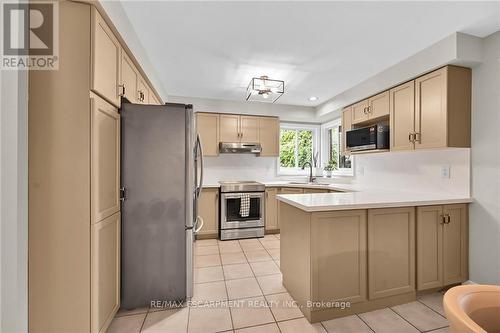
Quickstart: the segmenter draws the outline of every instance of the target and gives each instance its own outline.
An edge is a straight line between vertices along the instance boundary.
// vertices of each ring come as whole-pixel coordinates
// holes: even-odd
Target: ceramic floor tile
[[[250,265],[252,269],[255,274],[255,276],[260,276],[276,274],[280,274],[280,270],[278,266],[273,262],[275,261],[263,261],[261,262],[250,262]]]
[[[348,316],[327,321],[322,322],[322,325],[326,328],[327,332],[332,333],[372,333],[372,331],[359,317],[355,315],[350,315],[352,316]]]
[[[143,324],[144,320],[146,316],[146,313],[141,313],[143,314],[118,317],[114,318],[107,332],[108,333],[139,333]]]
[[[414,302],[408,303],[392,307],[392,309],[407,321],[421,331],[428,331],[448,326],[448,322],[445,318],[421,303],[416,301]]]
[[[196,283],[200,283],[211,282],[220,281],[224,280],[224,278],[222,266],[214,266],[210,267],[194,268],[194,282]]]
[[[445,296],[441,293],[430,293],[432,294],[419,295],[417,299],[435,311],[439,313],[443,316],[445,316],[445,314],[443,304],[443,296]]]
[[[276,263],[279,268],[280,266],[280,260],[275,260],[275,264]]]
[[[197,246],[195,250],[196,255],[208,255],[219,254],[219,247],[216,245],[210,245],[206,246]]]
[[[275,238],[274,234],[268,234],[263,237],[257,239],[261,242],[268,241],[273,241],[277,239]]]
[[[220,253],[235,253],[242,252],[242,249],[238,241],[224,241],[219,243],[219,249]]]
[[[257,277],[257,280],[264,294],[264,295],[280,293],[286,292],[286,290],[282,284],[282,274],[273,274],[275,275],[271,275],[261,276]]]
[[[365,313],[359,315],[362,320],[370,326],[370,328],[376,332],[387,332],[410,333],[418,333],[419,331],[407,322],[397,314],[389,308],[384,308],[386,309],[377,310]]]
[[[454,333],[452,332],[450,327],[446,327],[444,328],[443,328],[435,330],[428,332],[429,333]]]
[[[117,313],[115,317],[119,317],[133,315],[146,313],[148,312],[148,308],[146,307],[142,308],[139,308],[127,310],[127,309],[120,308]]]
[[[182,333],[187,331],[188,320],[189,314],[189,308],[181,308],[177,309],[173,309],[148,313],[141,332],[146,333]]]
[[[274,236],[278,239],[280,239],[280,234],[275,234]]]
[[[326,330],[322,327],[320,323],[312,324],[308,322],[306,318],[301,318],[299,319],[290,320],[288,321],[278,322],[279,327],[282,333],[326,333]]]
[[[217,253],[216,255],[197,255],[195,259],[195,267],[199,267],[198,268],[202,267],[219,266],[221,265],[220,257]]]
[[[190,312],[188,326],[188,333],[211,333],[232,330],[232,325],[230,311],[228,307],[191,307]]]
[[[274,322],[274,318],[264,298],[265,297],[258,297],[256,298],[251,298],[232,302],[230,309],[233,321],[233,325],[235,329],[258,325],[260,325]]]
[[[256,251],[251,251],[245,252],[248,262],[268,261],[273,259],[271,257],[266,250],[254,250]]]
[[[218,282],[211,282],[207,283],[195,284],[194,287],[192,301],[216,301],[227,300],[227,296],[226,289],[224,281],[220,281]]]
[[[256,239],[246,239],[244,240],[240,240],[240,245],[244,252],[245,250],[245,252],[249,251],[264,250],[264,248],[260,242]]]
[[[262,296],[262,292],[258,284],[256,279],[252,277],[253,278],[248,278],[240,279],[225,281],[226,283],[228,295],[231,300],[246,298],[260,296]]]
[[[205,239],[203,240],[196,240],[195,244],[196,244],[197,247],[206,246],[210,246],[217,245],[217,239]]]
[[[262,245],[267,249],[279,249],[280,247],[280,241],[273,237],[273,240],[267,240],[261,241]]]
[[[270,254],[274,261],[275,260],[280,260],[280,249],[278,248],[276,249],[267,249],[268,253]]]
[[[223,266],[224,274],[225,279],[228,280],[244,278],[249,277],[253,277],[253,273],[248,263],[245,263],[241,264],[227,265]]]
[[[237,252],[235,253],[222,253],[221,256],[222,265],[238,264],[243,263],[247,263],[247,260],[243,252]]]
[[[280,294],[266,295],[265,297],[270,307],[273,314],[277,321],[289,320],[290,319],[303,317],[302,313],[295,303],[292,297],[287,293],[282,293]]]
[[[280,333],[280,331],[276,323],[271,323],[273,324],[269,324],[257,326],[241,329],[235,330],[235,333]]]

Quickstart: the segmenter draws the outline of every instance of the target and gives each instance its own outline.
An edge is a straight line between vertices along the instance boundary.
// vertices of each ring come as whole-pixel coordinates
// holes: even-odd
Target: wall
[[[277,161],[276,157],[256,157],[255,155],[245,154],[226,154],[216,157],[204,157],[204,184],[217,184],[219,180],[230,181],[255,180],[256,181],[270,181],[276,179],[276,167]]]
[[[431,192],[438,191],[455,195],[470,196],[470,148],[462,149],[445,149],[422,151],[394,152],[363,155],[357,155],[355,160],[356,178],[354,182],[362,188],[374,188],[418,192]],[[450,166],[450,178],[441,178],[441,166]]]
[[[483,40],[483,51],[484,59],[483,64],[473,69],[473,103],[472,136],[472,194],[475,200],[470,209],[470,279],[476,283],[493,284],[500,284],[500,260],[498,256],[500,252],[500,154],[498,132],[500,121],[500,32],[496,32]]]
[[[169,97],[167,102],[193,104],[194,110],[198,112],[236,113],[269,116],[279,116],[281,121],[285,121],[306,122],[310,123],[319,122],[315,115],[315,110],[311,107],[284,105],[268,103],[252,102],[240,101],[242,102],[211,99],[190,97],[170,96]]]

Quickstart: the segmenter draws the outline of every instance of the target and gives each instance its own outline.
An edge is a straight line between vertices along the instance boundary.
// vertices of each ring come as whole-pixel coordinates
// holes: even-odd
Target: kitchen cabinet
[[[94,6],[92,8],[92,21],[91,58],[92,64],[91,71],[92,75],[91,84],[91,89],[99,95],[114,105],[119,107],[120,103],[119,89],[119,70],[121,47],[117,39],[105,21]]]
[[[196,129],[200,139],[204,156],[218,156],[219,132],[219,115],[212,113],[196,113]]]
[[[91,333],[104,333],[111,322],[120,304],[120,213],[118,212],[98,223],[92,225],[91,240],[91,305],[92,309],[91,320]]]
[[[198,235],[208,237],[218,236],[218,219],[219,205],[219,188],[203,188],[200,198],[198,200],[198,214],[203,220],[203,224],[202,228],[198,233]]]
[[[279,156],[279,135],[280,131],[279,124],[279,119],[274,117],[259,117],[259,139],[262,149],[260,156]]]
[[[137,94],[138,74],[134,64],[126,53],[122,49],[121,55],[120,78],[120,95],[126,98],[132,103],[137,103]]]
[[[367,301],[367,242],[367,223],[366,210],[353,210],[351,211],[343,211],[312,213],[311,218],[311,259],[313,280],[312,297],[314,301],[319,302],[343,301],[354,303]]]
[[[161,104],[155,94],[151,89],[149,92],[149,100],[150,104],[157,105],[161,105]]]
[[[280,194],[300,194],[304,193],[304,189],[303,188],[291,187],[284,187],[280,189]]]
[[[465,204],[449,205],[425,206],[417,208],[417,290],[423,290],[437,288],[466,281],[468,277],[468,258],[467,254],[468,244],[468,206]]]
[[[278,201],[276,197],[278,193],[278,188],[269,188],[265,190],[266,194],[266,203],[265,230],[268,231],[272,231],[279,230],[278,219]]]
[[[120,184],[120,118],[117,108],[95,95],[91,99],[91,185],[93,190],[91,194],[91,209],[93,214],[92,223],[96,223],[113,214],[120,210],[119,188]]]
[[[368,209],[368,259],[368,275],[369,297],[372,300],[405,293],[410,292],[415,290],[415,207],[404,207],[402,208],[394,208]]]
[[[220,121],[219,119],[220,126],[220,130],[219,134],[220,142],[246,142],[259,143],[259,117],[253,116],[236,115],[224,114],[220,114]]]
[[[364,100],[357,103],[352,106],[352,124],[356,124],[366,122],[370,120],[374,120],[382,117],[389,116],[389,91],[386,91],[379,94]]]
[[[414,81],[410,81],[390,90],[390,150],[405,150],[414,149],[414,144],[412,136],[414,135],[415,103],[415,85]]]
[[[303,193],[309,194],[314,193],[328,193],[329,191],[330,190],[324,189],[316,189],[308,188],[304,188]]]
[[[149,104],[149,89],[147,84],[145,80],[142,76],[139,76],[137,90],[137,96],[138,103],[143,104]]]
[[[343,108],[341,120],[342,126],[341,131],[342,129],[341,145],[340,150],[341,148],[341,155],[343,155],[349,152],[346,147],[346,135],[347,131],[351,130],[352,126],[352,107]]]

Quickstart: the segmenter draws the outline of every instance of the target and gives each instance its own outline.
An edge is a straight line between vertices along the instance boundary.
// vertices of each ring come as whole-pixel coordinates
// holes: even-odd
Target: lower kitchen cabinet
[[[267,188],[266,191],[266,201],[265,212],[266,210],[265,219],[265,231],[272,231],[279,230],[278,219],[278,202],[276,196],[278,193],[278,188]]]
[[[415,290],[415,207],[404,207],[402,208],[394,208],[372,209],[368,210],[368,271],[369,299],[376,299],[410,292]]]
[[[281,188],[279,192],[281,192],[278,194],[300,194],[304,193],[304,189],[303,188],[299,188],[289,187],[290,188],[283,187],[285,188]]]
[[[324,189],[316,189],[308,188],[304,188],[303,193],[307,194],[316,193],[328,193],[329,191],[330,190]]]
[[[423,290],[441,287],[466,281],[468,278],[468,257],[467,253],[468,245],[467,237],[468,233],[468,208],[467,204],[455,204],[453,205],[424,206],[417,208],[417,290]]]
[[[342,301],[354,303],[362,302],[367,300],[367,244],[366,240],[367,234],[367,221],[366,210],[354,210],[350,211],[319,212],[311,214],[311,255],[312,275],[315,282],[312,289],[312,299],[319,302]]]
[[[91,240],[91,333],[100,333],[106,331],[120,305],[120,220],[121,214],[118,212],[98,223],[92,225]]]
[[[200,238],[207,237],[212,237],[218,235],[218,225],[219,203],[219,188],[203,188],[201,195],[198,201],[198,214],[203,220],[203,225],[201,229],[197,234],[203,237]]]

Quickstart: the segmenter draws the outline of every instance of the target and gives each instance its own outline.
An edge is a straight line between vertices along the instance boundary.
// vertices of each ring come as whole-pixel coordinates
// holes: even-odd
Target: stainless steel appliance
[[[121,306],[128,309],[148,306],[154,301],[181,301],[192,297],[193,281],[193,253],[196,230],[200,229],[197,216],[197,200],[201,193],[202,175],[202,155],[200,141],[196,136],[192,106],[183,104],[145,105],[122,103],[121,115],[121,182],[124,195],[122,202],[122,215]]]
[[[220,142],[219,145],[219,152],[222,153],[241,153],[260,154],[262,150],[261,144],[257,143],[230,143]]]
[[[223,240],[247,238],[260,237],[264,237],[265,215],[265,185],[257,182],[221,182],[220,193],[220,239]],[[241,200],[243,195],[248,195],[250,202],[249,213],[245,218],[240,215]]]
[[[346,132],[346,146],[348,150],[353,151],[358,151],[378,149],[389,149],[389,126],[382,124],[378,124],[370,126],[351,130]]]

